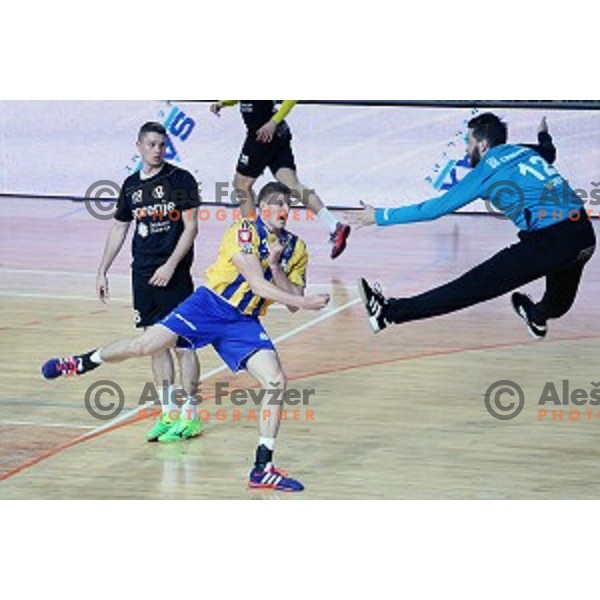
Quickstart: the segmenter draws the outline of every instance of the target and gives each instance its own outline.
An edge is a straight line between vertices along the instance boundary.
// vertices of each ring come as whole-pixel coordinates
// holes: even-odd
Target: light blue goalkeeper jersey
[[[529,231],[541,229],[573,217],[584,205],[558,171],[533,150],[522,146],[506,144],[490,149],[478,165],[459,183],[442,196],[409,206],[396,208],[376,209],[375,214],[376,224],[383,226],[433,220],[453,212],[475,200],[482,199],[488,201],[494,212],[505,214],[520,230]]]

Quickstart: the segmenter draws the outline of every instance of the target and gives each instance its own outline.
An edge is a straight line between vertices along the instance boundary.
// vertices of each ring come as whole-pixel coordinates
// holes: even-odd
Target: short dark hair
[[[279,182],[268,182],[259,192],[257,200],[259,205],[268,195],[282,194],[286,197],[286,201],[289,205],[291,193],[291,190],[287,186]]]
[[[492,113],[484,113],[472,119],[468,122],[468,128],[472,130],[474,138],[478,141],[487,140],[490,146],[493,147],[507,143],[508,131],[507,124],[501,120],[498,116]]]
[[[160,123],[156,122],[145,122],[141,127],[138,134],[138,141],[140,141],[145,134],[150,133],[156,133],[161,135],[166,136],[167,134],[166,128]]]

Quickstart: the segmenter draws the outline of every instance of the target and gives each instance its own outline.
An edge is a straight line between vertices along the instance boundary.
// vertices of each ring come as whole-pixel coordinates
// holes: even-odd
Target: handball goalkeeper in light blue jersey
[[[519,230],[519,241],[485,261],[454,281],[417,296],[408,298],[385,298],[378,286],[371,286],[362,278],[358,284],[372,330],[377,333],[389,325],[444,315],[501,296],[539,278],[546,277],[546,292],[537,304],[525,295],[517,292],[512,295],[513,308],[525,322],[531,335],[539,340],[547,335],[547,320],[559,318],[568,312],[574,302],[584,267],[594,253],[596,241],[594,231],[583,203],[553,166],[531,146],[507,144],[508,129],[505,123],[491,112],[474,117],[468,124],[467,152],[473,169],[461,182],[442,196],[417,204],[396,208],[377,209],[367,205],[351,219],[360,226],[375,224],[382,227],[433,220],[451,213],[478,199],[486,200],[489,210],[500,213],[513,222]]]

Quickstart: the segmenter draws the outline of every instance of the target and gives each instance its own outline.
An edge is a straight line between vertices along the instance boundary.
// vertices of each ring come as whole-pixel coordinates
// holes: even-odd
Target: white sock
[[[90,361],[96,364],[102,364],[102,360],[100,356],[100,349],[94,351],[92,355],[90,357]]]
[[[259,440],[259,446],[263,445],[269,449],[269,450],[274,451],[275,445],[275,438],[270,438],[260,437]]]
[[[193,420],[197,419],[197,406],[198,400],[193,396],[188,396],[185,403],[181,408],[182,420]]]
[[[180,407],[176,405],[173,401],[175,395],[174,392],[177,389],[172,385],[166,386],[163,384],[159,391],[159,397],[161,404],[163,416],[169,415],[172,420],[175,418],[175,412],[180,413]]]
[[[319,211],[318,216],[325,225],[326,225],[332,234],[335,231],[338,221],[329,210],[325,206]]]

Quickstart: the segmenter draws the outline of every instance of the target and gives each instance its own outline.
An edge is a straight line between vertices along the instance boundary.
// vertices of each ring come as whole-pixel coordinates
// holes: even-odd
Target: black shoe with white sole
[[[367,313],[369,323],[374,333],[378,333],[386,328],[387,324],[383,316],[383,309],[387,301],[383,295],[380,286],[376,283],[372,288],[365,279],[361,278],[358,282],[358,289]]]
[[[532,315],[532,309],[534,305],[533,301],[527,295],[519,293],[513,293],[512,298],[512,304],[515,311],[519,317],[521,317],[526,324],[529,332],[532,337],[539,340],[545,338],[548,329],[546,323],[538,323],[533,320]]]

